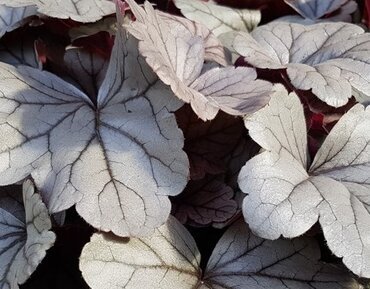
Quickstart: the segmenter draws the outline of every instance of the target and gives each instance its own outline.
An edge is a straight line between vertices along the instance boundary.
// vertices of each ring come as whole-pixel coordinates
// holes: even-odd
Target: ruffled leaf
[[[256,80],[256,73],[253,69],[244,67],[238,68],[231,67],[211,69],[201,75],[203,63],[206,59],[206,43],[203,33],[193,34],[190,30],[183,27],[192,26],[191,21],[185,19],[190,25],[179,25],[178,21],[163,17],[163,13],[157,13],[147,1],[143,9],[132,0],[127,0],[137,20],[129,25],[128,29],[139,41],[139,48],[140,52],[161,80],[170,87],[178,98],[190,104],[199,117],[205,120],[213,119],[220,109],[228,113],[239,115],[255,111],[266,104],[266,100],[271,89],[271,84],[264,81]]]

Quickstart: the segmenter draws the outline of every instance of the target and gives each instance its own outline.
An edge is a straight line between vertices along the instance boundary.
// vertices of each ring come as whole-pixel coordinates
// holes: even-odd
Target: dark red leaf
[[[224,159],[232,150],[241,138],[245,137],[246,133],[243,122],[241,118],[236,118],[221,112],[215,119],[211,121],[203,122],[192,110],[188,104],[175,113],[178,121],[179,127],[183,130],[185,138],[185,148],[190,160],[190,169],[191,179],[196,180],[202,179],[207,173],[212,174],[218,174],[226,171],[226,165]]]

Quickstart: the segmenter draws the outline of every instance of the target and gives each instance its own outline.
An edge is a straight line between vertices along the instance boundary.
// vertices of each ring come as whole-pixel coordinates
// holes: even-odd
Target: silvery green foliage
[[[13,30],[17,28],[23,24],[23,22],[26,18],[37,14],[37,11],[35,6],[18,7],[16,8],[8,7],[4,5],[0,5],[0,37],[4,35],[5,33]]]
[[[139,41],[139,50],[154,71],[163,82],[170,86],[177,97],[190,104],[199,117],[204,120],[209,120],[214,118],[220,109],[230,114],[241,115],[254,112],[268,103],[271,83],[256,79],[257,75],[254,69],[243,67],[228,67],[211,69],[201,75],[206,53],[204,41],[202,35],[195,35],[188,29],[184,29],[184,25],[179,25],[176,20],[163,19],[162,13],[157,13],[147,1],[144,5],[145,10],[139,6],[132,0],[126,0],[137,20],[128,25],[128,29]],[[186,19],[182,21],[192,22]]]
[[[0,289],[19,289],[18,284],[23,284],[36,269],[39,264],[43,259],[48,249],[54,244],[55,238],[55,234],[50,231],[51,227],[51,221],[46,206],[42,201],[40,195],[34,192],[34,187],[31,181],[28,180],[23,183],[23,201],[22,195],[15,192],[1,192],[0,197]]]
[[[351,15],[357,8],[357,3],[352,0],[290,0],[283,0],[300,14],[303,18],[311,20],[315,22],[327,15],[331,13],[335,12],[337,13],[333,16],[322,19],[328,21],[342,21],[351,22]],[[299,16],[295,19],[299,21]],[[294,18],[289,17],[293,20]]]
[[[241,171],[239,177],[240,188],[247,194],[243,204],[243,213],[253,232],[264,238],[276,239],[282,236],[289,238],[296,237],[304,233],[319,220],[328,246],[335,255],[343,258],[344,264],[357,275],[370,278],[370,185],[369,181],[370,165],[370,111],[359,104],[355,106],[342,117],[327,137],[311,163],[308,158],[306,124],[302,106],[298,98],[294,93],[288,94],[285,89],[278,87],[269,105],[250,117],[244,119],[250,135],[265,151],[248,161]]]
[[[203,275],[199,266],[200,262],[200,254],[193,239],[187,230],[174,218],[170,217],[165,225],[156,230],[152,236],[138,239],[120,240],[106,234],[98,233],[94,234],[88,244],[84,247],[80,259],[80,267],[83,277],[92,289],[101,289],[106,288],[107,284],[115,288],[169,289],[175,288],[186,289],[220,289],[237,288],[260,289],[350,289],[361,288],[358,284],[346,276],[343,271],[319,261],[320,253],[317,243],[311,238],[300,238],[293,240],[286,240],[268,241],[254,236],[243,222],[237,222],[228,229],[216,246],[211,256],[206,269]]]
[[[136,39],[129,37],[120,29],[117,35],[110,62],[105,78],[99,90],[96,105],[85,94],[70,84],[50,73],[23,66],[17,68],[0,63],[0,134],[5,137],[0,138],[0,179],[1,185],[14,183],[31,174],[41,191],[51,213],[60,212],[75,204],[78,212],[88,223],[103,231],[113,231],[116,235],[126,236],[147,234],[165,222],[170,211],[170,202],[167,196],[179,194],[186,185],[189,172],[188,158],[182,149],[184,140],[172,112],[182,105],[165,85],[158,79],[138,53]]]
[[[214,34],[218,36],[223,33],[236,30],[237,31],[252,31],[259,23],[261,19],[261,14],[260,10],[236,9],[218,5],[212,2],[207,2],[199,0],[175,0],[174,2],[177,8],[179,8],[184,16],[189,19],[203,24]]]
[[[93,22],[98,20],[107,15],[115,13],[115,6],[113,2],[109,0],[40,0],[0,0],[0,4],[15,8],[20,7],[32,6],[37,8],[37,12],[44,15],[52,17],[65,19],[70,18],[76,21],[81,22]]]
[[[251,34],[241,33],[235,33],[230,45],[232,49],[244,57],[247,62],[258,68],[279,69],[286,69],[291,83],[295,88],[303,90],[311,90],[320,99],[330,105],[336,107],[342,106],[347,103],[354,89],[369,97],[370,93],[370,34],[365,32],[359,26],[340,22],[334,23],[329,22],[312,25],[303,25],[294,23],[274,22],[257,28]]]

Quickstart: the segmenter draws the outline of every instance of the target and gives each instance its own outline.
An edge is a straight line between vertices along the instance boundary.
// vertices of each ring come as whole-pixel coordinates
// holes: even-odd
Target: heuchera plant
[[[133,0],[0,0],[0,186],[0,289],[36,288],[227,289],[363,289],[370,284],[370,122],[370,35],[361,23],[368,25],[369,2],[349,0],[288,0],[272,2],[268,0],[228,1],[176,0],[137,3]]]

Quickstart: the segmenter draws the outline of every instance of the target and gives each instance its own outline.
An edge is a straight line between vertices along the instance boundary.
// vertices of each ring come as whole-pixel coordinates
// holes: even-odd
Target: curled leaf
[[[254,69],[245,67],[237,68],[231,67],[211,69],[201,75],[203,64],[206,58],[205,41],[202,33],[194,35],[189,29],[184,29],[185,26],[179,26],[177,21],[163,18],[163,13],[157,13],[147,1],[143,9],[132,0],[127,1],[136,17],[136,21],[128,25],[128,29],[139,41],[139,48],[140,52],[162,81],[169,86],[178,98],[190,104],[199,117],[205,120],[213,119],[219,110],[238,115],[253,112],[266,104],[271,87],[270,83],[264,81],[256,80],[256,73]],[[189,23],[191,27],[191,21],[185,19]]]
[[[0,289],[18,289],[20,284],[24,283],[36,269],[45,256],[47,250],[54,244],[55,238],[55,234],[50,231],[51,227],[51,223],[48,211],[40,196],[34,192],[34,187],[31,181],[28,180],[23,183],[23,202],[21,194],[17,192],[3,192],[0,196],[0,253],[1,257],[0,262]]]
[[[56,68],[56,72],[61,75],[62,78],[71,83],[89,96],[94,101],[96,101],[99,89],[106,75],[108,65],[108,61],[99,55],[85,49],[79,48],[71,48],[66,50],[64,57],[64,62],[60,66]]]

